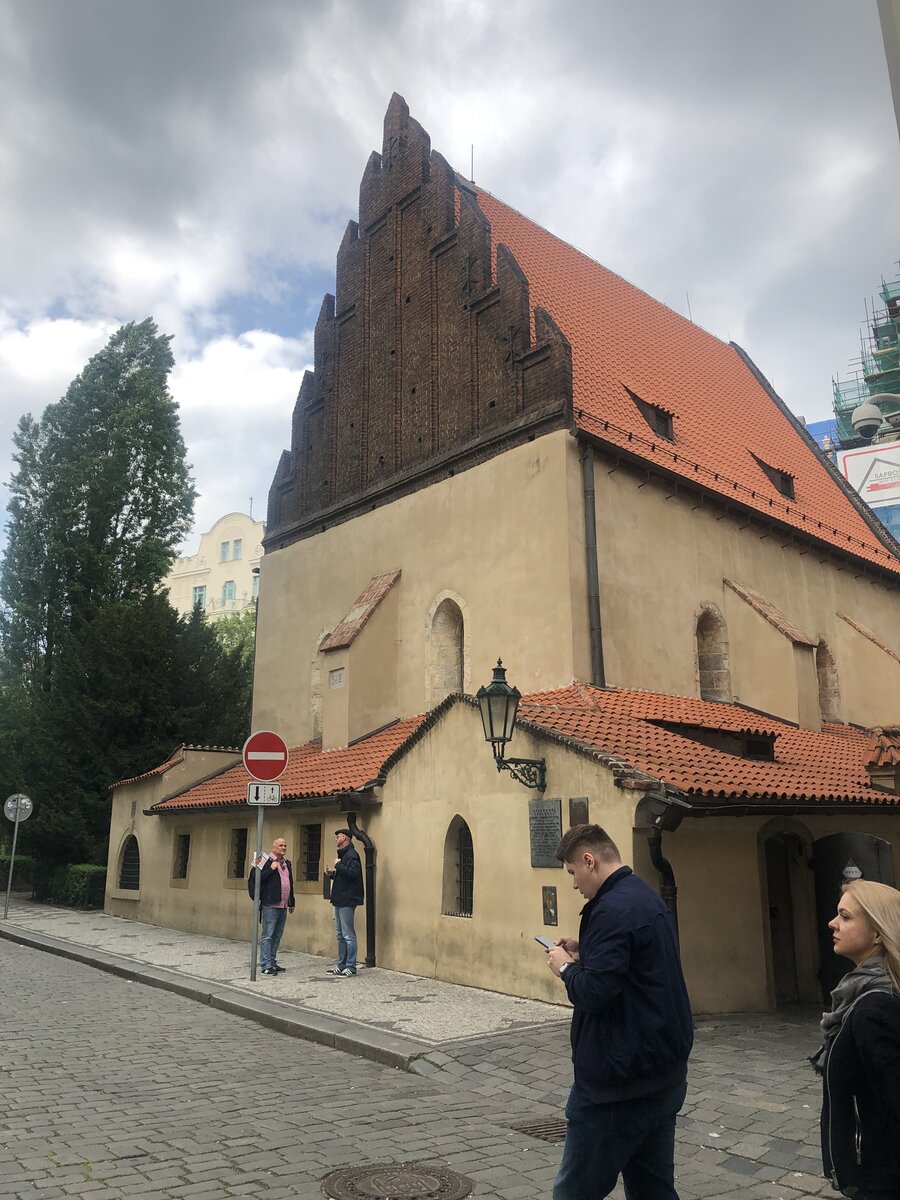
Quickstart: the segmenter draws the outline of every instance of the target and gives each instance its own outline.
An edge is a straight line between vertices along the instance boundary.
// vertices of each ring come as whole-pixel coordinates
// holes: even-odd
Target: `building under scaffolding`
[[[896,538],[900,538],[900,283],[899,279],[888,284],[883,279],[879,295],[883,306],[874,301],[867,313],[861,336],[861,355],[848,379],[833,378],[834,411],[839,445],[835,458],[837,466]],[[873,438],[861,438],[852,423],[853,412],[865,403],[876,405],[883,418],[880,428]]]
[[[855,408],[876,396],[894,395],[894,411],[900,411],[900,278],[890,283],[883,281],[879,294],[883,308],[873,303],[871,315],[867,304],[866,320],[861,332],[861,356],[852,365],[852,375],[845,381],[836,376],[833,380],[834,410],[841,443],[857,443],[859,439],[851,423],[851,416]],[[886,417],[892,409],[890,403],[876,401]],[[890,424],[886,421],[879,436],[892,433]],[[892,436],[896,437],[900,430],[894,427]]]

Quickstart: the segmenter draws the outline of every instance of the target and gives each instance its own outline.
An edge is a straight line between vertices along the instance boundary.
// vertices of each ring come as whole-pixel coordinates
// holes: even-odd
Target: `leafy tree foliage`
[[[0,616],[5,658],[28,683],[51,688],[60,636],[91,616],[93,606],[109,599],[132,599],[146,595],[166,573],[177,547],[190,530],[195,495],[185,457],[177,409],[166,384],[174,363],[168,337],[159,334],[151,319],[121,327],[71,384],[60,401],[47,406],[39,422],[26,414],[14,435],[16,471],[10,483],[8,545],[0,576]]]
[[[0,572],[0,778],[9,791],[23,790],[35,799],[35,813],[21,829],[22,848],[53,862],[105,861],[111,783],[157,766],[179,743],[240,745],[249,730],[250,671],[242,645],[223,647],[200,613],[181,619],[158,587],[190,526],[194,496],[176,409],[166,384],[173,362],[168,339],[149,321],[123,326],[40,420],[24,417],[16,434],[7,547]]]

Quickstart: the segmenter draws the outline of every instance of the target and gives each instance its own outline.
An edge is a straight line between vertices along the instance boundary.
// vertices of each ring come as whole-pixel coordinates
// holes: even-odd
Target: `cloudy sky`
[[[289,444],[291,413],[323,293],[333,290],[335,253],[347,220],[356,215],[359,180],[371,149],[380,149],[383,114],[393,90],[401,93],[439,151],[468,176],[473,142],[476,182],[682,313],[719,336],[741,342],[794,410],[811,421],[830,416],[831,378],[856,356],[864,305],[882,278],[900,275],[900,156],[875,0],[446,0],[0,0],[0,480],[9,477],[11,434],[20,415],[54,400],[119,324],[150,315],[173,337],[177,366],[172,381],[199,493],[196,533],[234,508],[264,515],[268,487],[282,448]]]

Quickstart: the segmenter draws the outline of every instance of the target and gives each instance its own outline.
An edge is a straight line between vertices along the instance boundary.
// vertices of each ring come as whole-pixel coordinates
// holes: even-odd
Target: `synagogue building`
[[[316,327],[314,368],[302,378],[271,487],[260,571],[253,728],[279,731],[291,748],[280,807],[266,812],[266,838],[287,837],[299,904],[284,946],[327,955],[335,937],[324,869],[333,860],[333,830],[349,824],[366,865],[367,901],[356,923],[369,964],[539,999],[560,999],[533,936],[576,933],[581,900],[551,852],[562,831],[586,819],[605,826],[636,873],[662,892],[677,918],[686,975],[697,1012],[762,1011],[795,1001],[817,1002],[839,973],[827,929],[843,879],[861,875],[892,883],[900,849],[900,547],[824,456],[742,347],[716,338],[456,173],[395,94],[386,112],[382,150],[368,158],[357,211],[337,249],[335,293],[324,298]],[[250,920],[246,881],[256,822],[239,753],[185,748],[114,789],[107,912],[162,925],[243,939]],[[513,739],[492,753],[475,697],[500,659],[522,696]]]

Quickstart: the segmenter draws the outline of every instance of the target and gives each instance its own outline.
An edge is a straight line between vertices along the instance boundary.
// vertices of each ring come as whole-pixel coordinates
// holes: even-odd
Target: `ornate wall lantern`
[[[491,746],[498,772],[506,769],[519,783],[543,792],[546,787],[546,760],[505,758],[505,746],[512,738],[521,694],[517,688],[507,683],[502,660],[498,659],[491,683],[478,689],[476,696],[481,713],[485,739]]]

